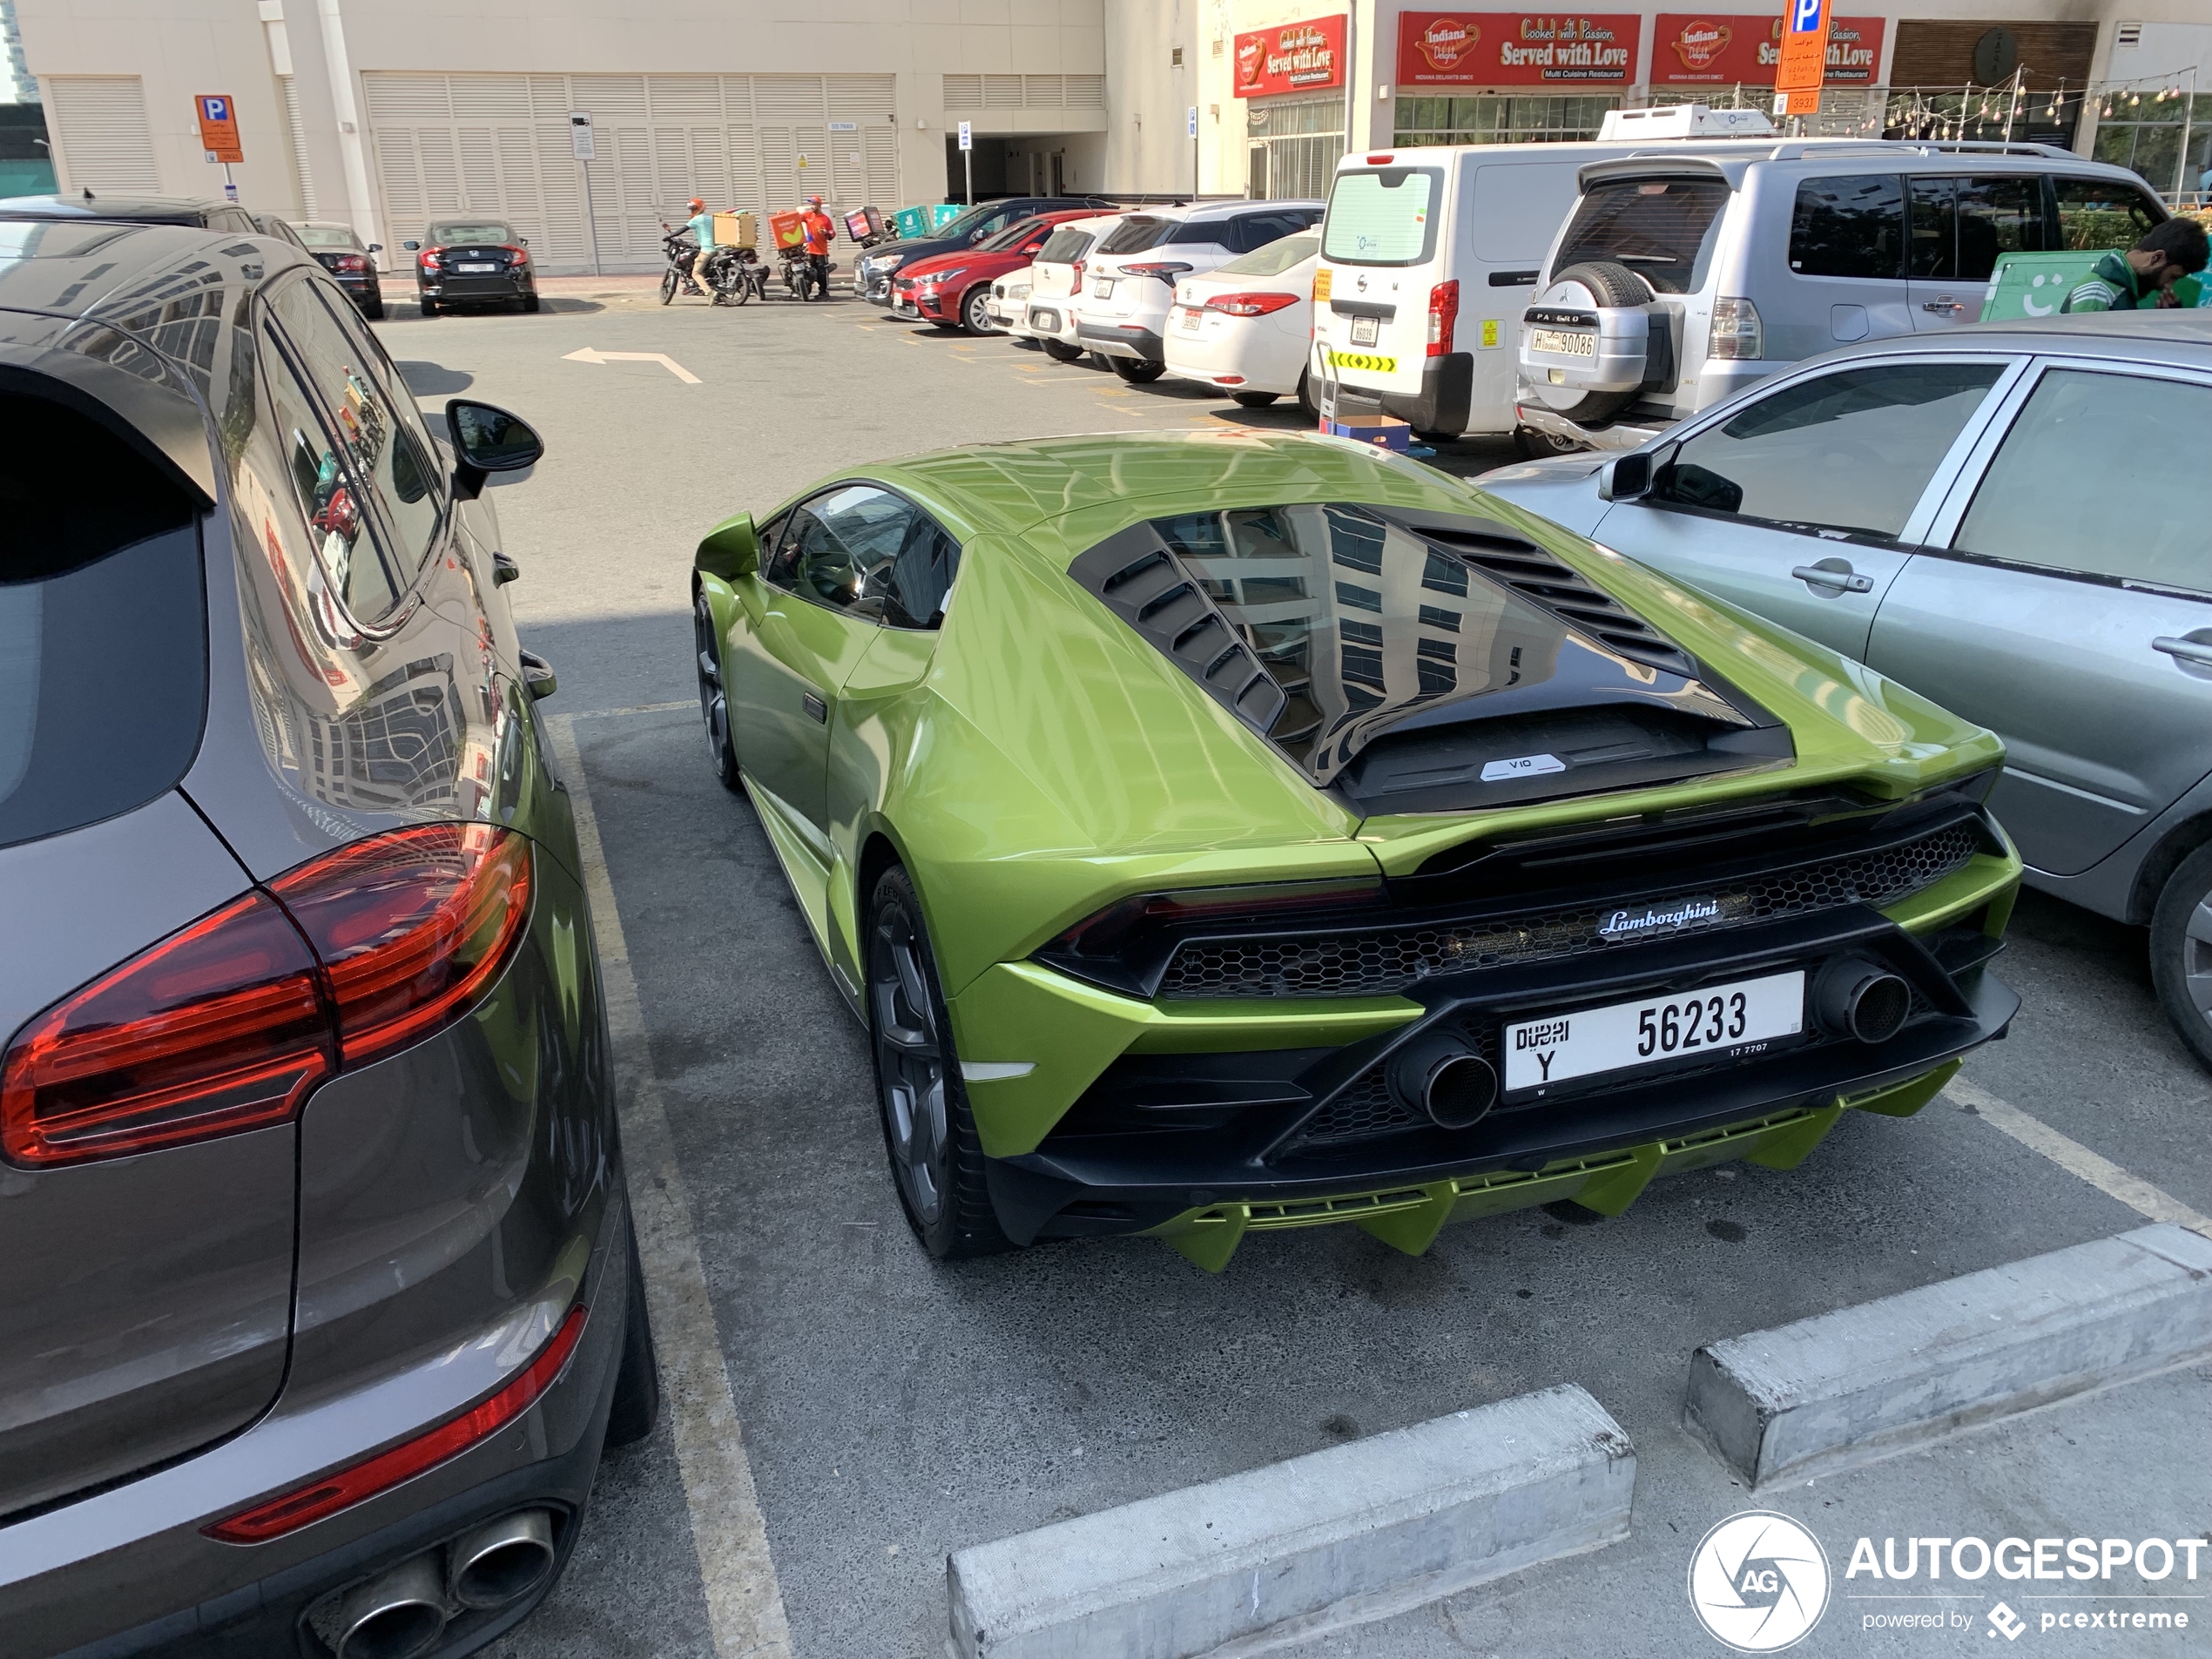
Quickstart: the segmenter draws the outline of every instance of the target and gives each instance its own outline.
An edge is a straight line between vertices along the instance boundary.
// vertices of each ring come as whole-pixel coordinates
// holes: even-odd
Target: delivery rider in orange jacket
[[[822,295],[826,297],[828,291],[828,262],[829,245],[835,237],[834,225],[825,211],[820,196],[810,196],[800,211],[804,236],[803,247]]]

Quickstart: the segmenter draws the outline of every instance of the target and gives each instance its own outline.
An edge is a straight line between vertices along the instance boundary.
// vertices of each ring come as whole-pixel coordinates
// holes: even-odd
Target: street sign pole
[[[967,205],[972,207],[975,200],[973,182],[973,137],[971,122],[963,119],[958,125],[958,143],[963,157],[966,186]]]
[[[1192,196],[1195,202],[1199,193],[1200,158],[1198,142],[1198,109],[1194,105],[1187,109],[1187,132],[1193,147],[1193,188]]]
[[[596,142],[592,115],[588,111],[570,111],[569,118],[571,132],[573,156],[579,165],[583,180],[585,217],[593,273],[595,276],[603,274],[596,231],[596,214],[593,203],[589,163],[596,158]]]
[[[223,165],[225,175],[224,192],[226,199],[234,203],[239,199],[232,168],[234,164],[243,163],[243,156],[234,102],[228,94],[195,95],[195,110],[206,160]]]

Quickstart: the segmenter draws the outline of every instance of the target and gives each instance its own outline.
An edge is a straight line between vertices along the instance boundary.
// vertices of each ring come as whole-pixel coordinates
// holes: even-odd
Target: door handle
[[[826,724],[827,705],[824,699],[811,692],[803,695],[803,704],[806,712],[819,723]]]
[[[2158,637],[2152,641],[2153,649],[2187,662],[2207,667],[2212,667],[2212,644],[2186,637]]]
[[[1965,307],[1961,303],[1946,297],[1934,301],[1923,302],[1922,309],[1932,313],[1952,313],[1964,310]]]
[[[1839,570],[1814,565],[1801,565],[1791,569],[1792,577],[1812,586],[1830,589],[1838,593],[1866,593],[1873,590],[1872,578],[1854,573],[1847,566]]]

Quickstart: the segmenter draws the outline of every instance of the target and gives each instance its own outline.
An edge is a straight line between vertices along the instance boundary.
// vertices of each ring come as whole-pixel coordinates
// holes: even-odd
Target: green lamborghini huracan
[[[1418,1253],[1444,1223],[1564,1198],[1618,1214],[1655,1175],[1735,1159],[1794,1166],[1849,1109],[1907,1116],[1935,1095],[1966,1051],[2002,1033],[2019,1001],[1992,973],[2021,867],[1982,804],[2003,754],[1998,740],[1866,669],[1413,462],[1330,437],[1242,433],[1063,438],[948,450],[832,479],[765,516],[727,519],[698,549],[694,609],[702,710],[722,783],[750,793],[838,988],[870,1029],[889,1163],[915,1232],[941,1258],[1070,1236],[1148,1232],[1217,1270],[1248,1231],[1345,1221]]]

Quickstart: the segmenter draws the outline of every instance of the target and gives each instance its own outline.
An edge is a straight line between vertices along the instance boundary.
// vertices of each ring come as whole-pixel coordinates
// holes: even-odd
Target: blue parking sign
[[[1817,33],[1822,27],[1824,8],[1827,0],[1791,0],[1789,24],[1790,31],[1793,33]]]

